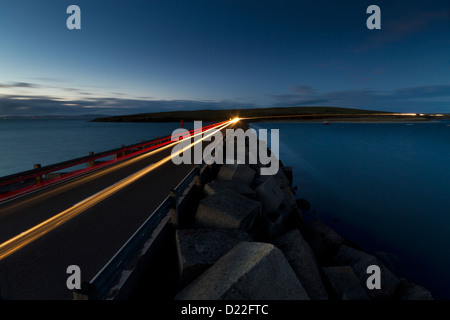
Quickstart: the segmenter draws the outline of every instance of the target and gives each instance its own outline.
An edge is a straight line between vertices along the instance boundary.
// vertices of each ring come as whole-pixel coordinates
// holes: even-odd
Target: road
[[[88,208],[51,231],[41,236],[24,247],[0,260],[0,299],[13,300],[61,300],[72,299],[72,293],[66,286],[66,281],[69,276],[66,272],[68,266],[75,265],[80,267],[82,281],[89,281],[110,259],[167,196],[170,190],[177,186],[192,169],[194,165],[183,164],[176,165],[169,161],[98,203]],[[0,244],[5,241],[52,217],[142,169],[171,155],[171,147],[138,161],[129,161],[130,164],[109,167],[46,190],[40,191],[13,201],[0,205]]]

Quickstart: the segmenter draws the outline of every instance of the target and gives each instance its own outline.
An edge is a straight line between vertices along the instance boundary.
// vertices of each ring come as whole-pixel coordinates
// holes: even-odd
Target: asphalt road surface
[[[90,281],[168,195],[170,190],[176,187],[192,169],[194,165],[175,165],[169,161],[118,192],[86,210],[65,223],[0,261],[0,299],[13,300],[47,300],[72,299],[72,293],[65,284],[69,276],[66,272],[68,266],[75,265],[81,267],[81,281]],[[11,238],[136,172],[170,155],[171,147],[147,158],[115,170],[113,166],[49,189],[40,191],[0,206],[0,244]]]

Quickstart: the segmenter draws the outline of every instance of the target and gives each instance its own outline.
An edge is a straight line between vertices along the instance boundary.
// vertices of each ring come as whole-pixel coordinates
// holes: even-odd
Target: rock
[[[247,165],[245,164],[223,164],[220,169],[217,176],[217,180],[229,180],[240,181],[249,184],[253,181],[254,177],[255,177],[256,171]]]
[[[256,191],[251,188],[248,184],[239,181],[227,180],[214,180],[204,186],[204,193],[209,196],[218,193],[225,191],[233,191],[253,199],[256,199],[257,197]]]
[[[416,284],[405,279],[401,279],[400,284],[398,290],[398,296],[399,294],[401,300],[434,300],[432,295],[431,292],[424,288]]]
[[[283,206],[283,210],[289,213],[291,213],[293,210],[297,208],[296,200],[294,196],[290,187],[283,187],[282,190],[284,197],[282,204]]]
[[[263,211],[268,212],[276,211],[284,199],[284,195],[282,191],[273,177],[270,177],[257,187],[256,191],[262,203]]]
[[[378,251],[373,254],[380,260],[392,271],[395,272],[399,270],[400,258],[398,255],[391,253],[383,251]]]
[[[324,273],[327,278],[336,297],[340,300],[371,300],[351,267],[347,266],[339,266],[337,267],[327,267],[323,268]]]
[[[279,169],[275,175],[274,176],[274,177],[278,184],[280,188],[289,187],[291,184],[289,180],[286,176],[284,172],[283,167],[280,165]]]
[[[373,256],[358,250],[352,248],[346,245],[342,245],[333,257],[333,263],[337,266],[341,266],[348,265],[352,267],[360,282],[364,287],[369,296],[374,299],[383,299],[392,297],[400,282],[399,278],[388,269],[380,260]],[[367,279],[370,274],[367,273],[367,268],[372,265],[375,265],[379,267],[381,272],[381,289],[368,289],[366,285]]]
[[[264,239],[260,241],[264,241],[271,242],[272,238],[284,232],[284,225],[277,222],[272,221],[267,215],[261,215],[261,216],[255,224],[255,227],[250,231],[259,239]]]
[[[313,234],[309,236],[308,242],[314,254],[320,265],[324,265],[329,263],[330,258],[330,254],[329,250],[325,245],[319,235],[315,234]]]
[[[271,244],[256,242],[241,242],[221,258],[212,266],[175,296],[175,300],[309,300],[308,296],[294,272],[280,250]]]
[[[251,229],[255,221],[259,216],[261,211],[261,203],[250,199],[240,194],[230,191],[225,191],[207,197],[201,200],[197,209],[195,220],[196,227],[207,228],[220,228]]]
[[[243,241],[252,241],[252,237],[244,231],[232,229],[185,229],[176,231],[176,243],[178,258],[179,274],[180,284],[184,286],[198,276],[217,261],[222,256],[239,243]]]
[[[283,172],[285,176],[289,182],[289,186],[292,186],[293,180],[293,174],[292,167],[288,166],[283,166]]]
[[[303,238],[299,230],[295,229],[279,236],[274,239],[274,244],[279,248],[280,248],[286,258],[309,296],[313,300],[324,300],[328,299],[328,295],[324,286],[316,260],[312,251],[309,245]]]
[[[291,186],[291,182],[286,176],[284,173],[283,167],[280,166],[277,172],[273,175],[257,175],[257,176],[255,180],[257,184],[258,185],[263,183],[270,178],[273,178],[276,182],[280,188],[289,187]],[[263,165],[259,167],[267,167],[270,165]]]
[[[300,199],[296,200],[296,203],[299,209],[304,210],[310,210],[311,207],[309,202],[307,200],[303,199]]]
[[[316,233],[322,238],[323,242],[328,248],[332,250],[336,250],[344,243],[346,239],[340,235],[335,231],[329,227],[319,220],[314,220],[308,227],[311,231],[312,232]]]

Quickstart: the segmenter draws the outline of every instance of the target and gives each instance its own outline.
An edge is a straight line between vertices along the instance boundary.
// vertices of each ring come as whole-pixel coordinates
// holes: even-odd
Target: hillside
[[[97,122],[177,122],[181,120],[188,121],[202,120],[203,121],[220,121],[236,117],[247,118],[259,118],[250,120],[254,121],[263,120],[267,121],[267,117],[276,118],[286,120],[300,120],[303,118],[314,119],[359,117],[366,116],[393,115],[389,112],[374,111],[355,109],[331,107],[287,107],[285,108],[265,108],[243,109],[204,110],[148,113],[98,118],[91,120]]]

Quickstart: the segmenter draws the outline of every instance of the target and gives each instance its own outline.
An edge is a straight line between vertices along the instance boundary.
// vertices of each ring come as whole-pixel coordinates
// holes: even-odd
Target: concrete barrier
[[[296,209],[298,209],[294,195],[290,187],[287,187],[289,186],[281,188],[281,189],[283,193],[284,197],[282,202],[283,210],[290,213],[291,212]]]
[[[257,187],[256,186],[256,191],[262,203],[262,207],[264,212],[271,212],[276,211],[284,199],[284,195],[277,182],[273,177],[270,177],[267,179]]]
[[[319,235],[323,242],[325,246],[326,246],[332,251],[336,251],[341,245],[345,243],[346,239],[342,236],[319,220],[316,220],[309,224],[308,227],[310,231]]]
[[[339,300],[370,300],[370,299],[361,283],[351,267],[347,266],[341,266],[337,267],[327,267],[323,268],[324,273],[333,290],[335,298]]]
[[[328,295],[324,286],[316,260],[312,251],[308,244],[303,238],[299,230],[295,229],[279,236],[274,239],[274,243],[283,253],[286,258],[311,299],[314,300],[324,300],[328,299]]]
[[[342,245],[333,257],[333,261],[336,266],[341,266],[346,265],[351,266],[359,280],[364,286],[368,295],[373,299],[385,299],[393,297],[394,294],[400,282],[399,278],[394,274],[377,258],[364,252],[354,249],[346,245]],[[381,288],[369,290],[366,285],[365,285],[369,275],[367,272],[367,268],[372,265],[375,265],[379,267],[381,271]]]
[[[196,213],[195,220],[195,224],[197,227],[208,228],[227,228],[244,229],[248,230],[252,228],[255,221],[259,216],[261,212],[261,203],[250,199],[238,193],[230,191],[226,191],[209,196],[201,200]]]
[[[222,256],[239,243],[243,241],[252,241],[252,237],[246,232],[240,230],[230,229],[185,229],[176,231],[176,242],[178,261],[178,265],[180,284],[183,287],[194,279],[211,266]]]
[[[324,243],[321,237],[317,234],[310,234],[307,241],[315,255],[318,261],[321,265],[328,265],[330,262],[332,258],[330,251]]]
[[[287,178],[285,174],[284,167],[280,164],[279,169],[277,173],[274,176],[275,179],[280,187],[280,188],[289,187],[291,186],[291,181]]]
[[[179,279],[177,290],[171,295],[180,300],[222,300],[241,299],[264,300],[307,299],[318,300],[334,299],[343,300],[396,299],[413,300],[432,299],[431,293],[420,286],[399,278],[376,257],[357,249],[356,245],[319,220],[309,212],[310,206],[306,201],[296,200],[292,186],[292,170],[283,166],[280,160],[280,169],[275,176],[260,176],[261,164],[212,165],[199,171],[195,179],[182,188],[183,192],[177,193],[171,210],[176,212],[180,219],[192,213],[193,223],[171,223],[173,248],[170,254],[174,256],[172,281]],[[367,289],[366,282],[369,276],[366,268],[371,265],[378,265],[381,270],[381,289]]]
[[[309,300],[309,297],[287,261],[279,249],[271,244],[255,242],[241,242],[221,258],[211,267],[189,285],[176,295],[175,300]]]
[[[204,193],[208,196],[225,191],[233,191],[248,197],[252,199],[257,199],[257,194],[255,190],[251,188],[248,184],[240,181],[226,180],[214,180],[204,186]]]
[[[229,180],[240,181],[249,184],[251,184],[255,176],[256,171],[249,166],[245,164],[223,164],[220,169],[217,175],[217,180]]]
[[[402,278],[400,281],[400,283],[397,294],[401,300],[433,300],[433,296],[432,296],[431,292],[421,286],[418,285],[407,280]]]

